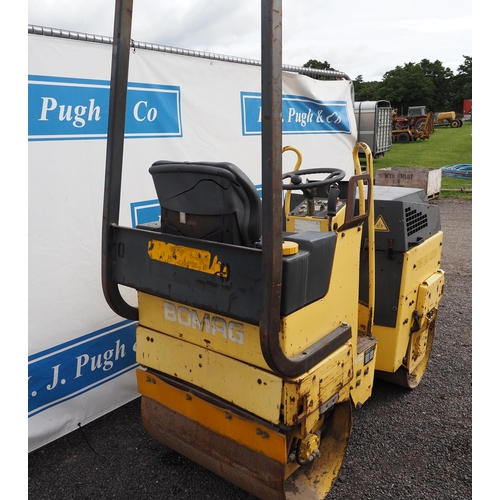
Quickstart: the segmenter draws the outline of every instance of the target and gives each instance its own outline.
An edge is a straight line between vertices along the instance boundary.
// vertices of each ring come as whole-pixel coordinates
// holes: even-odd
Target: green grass
[[[374,159],[374,167],[375,171],[380,168],[440,168],[447,165],[464,164],[472,164],[472,122],[464,122],[462,127],[454,129],[447,127],[436,127],[434,133],[426,140],[419,140],[405,144],[393,143],[390,149],[383,158]],[[453,178],[442,177],[440,197],[454,197],[466,199],[472,199],[472,180],[464,180]],[[459,191],[466,190],[471,192]]]

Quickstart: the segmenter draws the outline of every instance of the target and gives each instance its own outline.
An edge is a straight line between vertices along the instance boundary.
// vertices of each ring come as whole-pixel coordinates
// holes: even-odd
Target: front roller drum
[[[396,372],[392,373],[377,371],[376,376],[378,379],[413,390],[419,385],[427,368],[431,353],[434,339],[435,327],[436,313],[433,318],[429,323],[428,328],[418,338],[420,346],[419,347],[423,352],[420,361],[416,365],[409,368],[408,363],[416,346],[410,341],[407,354],[407,364],[400,367]]]
[[[148,372],[138,371],[139,389],[142,394],[142,416],[145,427],[151,436],[165,445],[263,500],[323,500],[329,492],[339,472],[345,453],[352,426],[351,401],[335,405],[332,416],[324,420],[319,449],[320,455],[310,463],[300,466],[297,470],[288,462],[293,440],[292,432],[285,433],[247,414],[220,406],[202,398],[190,391],[170,385],[163,378]]]

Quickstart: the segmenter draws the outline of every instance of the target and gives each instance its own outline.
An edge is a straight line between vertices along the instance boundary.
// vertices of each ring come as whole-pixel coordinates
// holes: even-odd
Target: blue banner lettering
[[[106,139],[107,135],[110,86],[109,81],[36,76],[31,74],[28,79],[28,141],[91,139]],[[128,86],[126,112],[125,138],[182,137],[182,126],[180,100],[180,87],[172,86],[135,83],[130,82]]]
[[[347,102],[338,100],[332,101],[322,101],[300,96],[288,95],[283,95],[282,100],[283,111],[282,134],[351,134],[351,127],[347,111]],[[241,92],[242,135],[260,135],[262,119],[261,100],[261,94],[252,92]]]
[[[135,334],[136,322],[124,321],[108,328],[97,331],[85,336],[28,357],[28,418],[64,401],[71,399],[87,391],[119,376],[137,367],[135,351]]]

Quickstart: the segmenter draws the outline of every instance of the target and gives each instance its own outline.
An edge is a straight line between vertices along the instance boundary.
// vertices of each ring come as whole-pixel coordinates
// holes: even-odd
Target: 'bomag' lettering
[[[227,321],[224,318],[206,313],[200,319],[199,311],[183,306],[176,306],[175,304],[164,301],[164,313],[165,319],[172,322],[176,322],[185,327],[191,327],[196,330],[216,336],[217,334],[221,335],[223,339],[228,339],[234,343],[244,344],[244,327],[243,323],[232,321]]]

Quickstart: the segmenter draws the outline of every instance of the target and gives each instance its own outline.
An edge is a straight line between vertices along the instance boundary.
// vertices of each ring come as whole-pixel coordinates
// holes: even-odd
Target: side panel
[[[201,347],[205,347],[230,357],[237,357],[243,361],[252,365],[267,369],[269,369],[262,355],[259,338],[259,327],[248,323],[229,319],[217,314],[213,314],[208,311],[185,306],[181,304],[155,296],[139,292],[139,303],[140,325],[169,335]]]
[[[232,359],[206,348],[200,347],[166,335],[138,326],[137,331],[137,360],[140,364],[185,381],[218,396],[222,397],[232,403],[275,424],[279,424],[282,384],[282,379],[273,374]]]
[[[405,356],[413,321],[413,312],[419,308],[418,304],[420,285],[434,274],[440,265],[442,247],[443,233],[440,231],[420,245],[411,249],[404,254],[401,283],[399,293],[399,299],[396,323],[394,328],[382,327],[376,324],[373,333],[374,337],[378,338],[378,351],[375,369],[392,373],[396,371],[402,363]],[[419,306],[422,311],[424,306]]]
[[[358,299],[359,283],[357,279],[352,279],[352,275],[357,276],[359,267],[359,251],[362,232],[356,227],[345,231],[338,235],[329,289],[326,296],[284,318],[282,322],[282,337],[283,349],[287,356],[293,356],[305,350],[312,344],[322,338],[342,323],[346,323],[352,326],[353,338],[357,333],[358,315]]]

